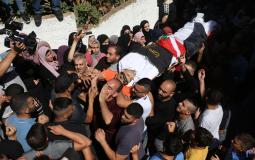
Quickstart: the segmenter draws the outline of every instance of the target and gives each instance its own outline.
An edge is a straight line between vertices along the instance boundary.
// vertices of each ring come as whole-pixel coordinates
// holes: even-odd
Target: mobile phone
[[[80,35],[81,33],[87,35],[88,35],[92,34],[92,31],[82,32],[84,30],[81,30],[77,32],[77,35]]]

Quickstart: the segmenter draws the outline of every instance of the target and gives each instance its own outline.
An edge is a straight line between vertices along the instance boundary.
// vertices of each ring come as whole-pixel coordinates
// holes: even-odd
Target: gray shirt
[[[116,148],[117,146],[116,152],[121,155],[129,155],[130,153],[131,148],[135,145],[137,145],[141,142],[143,138],[144,122],[142,118],[140,118],[137,122],[136,124],[125,125],[121,126],[116,136]],[[142,147],[140,147],[139,154],[140,158],[144,155]]]
[[[178,133],[179,131],[180,135],[182,135],[187,131],[191,129],[194,130],[195,128],[193,120],[191,116],[185,119],[178,119],[176,122],[178,129]]]
[[[48,155],[51,159],[57,159],[61,157],[65,151],[69,148],[73,148],[73,143],[72,141],[68,141],[56,140],[57,141],[49,142],[47,149],[46,147],[43,151],[42,151],[44,155]],[[36,158],[36,152],[38,152],[33,150],[28,152],[23,155],[26,158],[24,159],[32,160],[35,156]]]
[[[113,63],[115,64],[110,64],[112,65],[108,68],[112,70],[112,71],[116,71],[117,73],[118,69],[117,66],[118,68],[118,63]]]

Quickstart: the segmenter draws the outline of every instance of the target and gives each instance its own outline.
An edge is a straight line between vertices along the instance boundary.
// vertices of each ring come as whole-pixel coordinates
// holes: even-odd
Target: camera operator
[[[6,52],[0,54],[0,90],[3,94],[3,90],[10,85],[14,83],[16,83],[22,86],[26,92],[26,88],[25,85],[18,74],[15,70],[16,69],[12,66],[12,62],[16,56],[26,48],[24,44],[22,43],[10,41],[10,48],[12,49],[5,51]]]
[[[25,60],[28,60],[33,62],[38,65],[40,64],[39,58],[39,54],[38,52],[41,47],[47,47],[51,49],[51,48],[48,42],[44,41],[41,41],[37,42],[37,45],[35,51],[32,53],[27,52],[29,51],[24,51],[20,53],[19,52],[19,56],[23,57]]]

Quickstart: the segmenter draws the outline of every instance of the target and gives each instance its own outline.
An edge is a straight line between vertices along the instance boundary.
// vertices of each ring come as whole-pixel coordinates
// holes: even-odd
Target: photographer
[[[49,43],[48,43],[44,41],[38,40],[36,33],[33,30],[32,32],[28,34],[20,33],[21,30],[22,32],[23,27],[23,23],[22,23],[15,21],[16,20],[11,18],[7,21],[5,22],[5,26],[2,30],[4,31],[0,34],[6,34],[7,36],[4,41],[4,43],[5,47],[10,48],[10,43],[14,41],[23,43],[25,46],[25,47],[22,51],[17,54],[22,57],[26,60],[29,60],[35,63],[36,64],[40,64],[39,59],[38,50],[43,46],[47,47],[51,49]]]
[[[23,82],[16,71],[12,65],[12,62],[18,53],[23,52],[21,51],[25,49],[25,45],[22,43],[16,42],[12,42],[11,40],[10,44],[10,48],[12,49],[5,51],[6,52],[0,54],[0,90],[2,90],[2,92],[5,88],[14,83],[16,83],[22,86],[26,92],[26,88]]]
[[[34,51],[31,53],[27,52],[29,51],[24,51],[20,53],[19,52],[19,56],[20,56],[26,60],[28,60],[34,62],[34,63],[39,65],[40,63],[39,59],[39,55],[38,52],[41,47],[47,47],[51,49],[51,48],[48,42],[44,41],[35,42],[37,43],[37,45],[35,51]]]

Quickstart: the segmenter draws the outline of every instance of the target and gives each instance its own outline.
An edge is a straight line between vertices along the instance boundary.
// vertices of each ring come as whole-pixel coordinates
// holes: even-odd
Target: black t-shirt
[[[4,140],[0,142],[0,153],[2,153],[6,155],[8,157],[12,159],[16,159],[22,156],[24,152],[24,151],[20,143],[16,141],[10,140]]]
[[[47,124],[47,126],[61,125],[62,126],[66,129],[73,132],[79,133],[83,135],[88,136],[88,130],[86,130],[86,128],[85,124],[83,124],[73,123],[69,121],[66,121],[62,122],[52,122]],[[55,135],[49,131],[48,130],[48,135],[49,141],[60,140],[69,140],[68,138],[63,136]]]
[[[104,58],[101,58],[95,67],[95,69],[98,69],[96,70],[102,71],[110,67],[111,65],[111,64],[107,62],[107,57],[102,57]]]
[[[175,116],[176,108],[177,104],[175,100],[172,98],[168,101],[163,102],[156,99],[155,102],[154,107],[154,111],[155,115],[146,119],[146,124],[150,130],[151,131],[159,133],[160,132],[164,129],[166,122],[171,121],[173,121]]]

